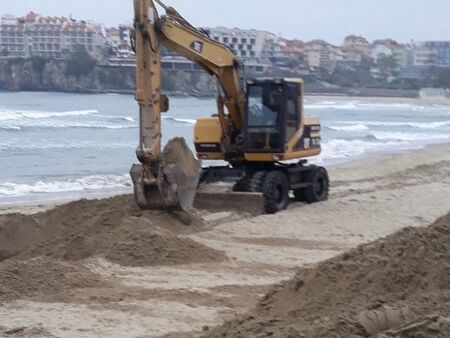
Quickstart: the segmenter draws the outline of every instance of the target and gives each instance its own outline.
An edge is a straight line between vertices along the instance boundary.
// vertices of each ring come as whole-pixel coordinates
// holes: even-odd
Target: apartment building
[[[368,40],[361,36],[353,35],[348,35],[344,40],[344,42],[343,47],[348,49],[351,50],[359,51],[363,56],[370,56],[370,46]]]
[[[305,60],[310,67],[319,68],[333,68],[336,62],[340,56],[339,48],[332,45],[328,43],[323,40],[313,40],[304,44],[304,50]]]
[[[268,41],[273,41],[278,38],[273,34],[265,31],[255,30],[247,30],[235,28],[215,27],[217,28],[204,28],[204,30],[212,39],[225,44],[231,48],[238,57],[243,59],[254,58],[261,58],[262,56],[264,47]]]
[[[26,53],[26,49],[27,39],[25,35],[25,24],[22,22],[18,22],[14,16],[6,15],[0,18],[0,56],[25,57]]]
[[[83,21],[78,21],[65,17],[45,17],[35,13],[31,12],[21,18],[16,18],[9,15],[2,17],[0,24],[0,51],[2,57],[16,57],[27,58],[33,56],[40,56],[50,58],[64,58],[78,46],[83,46],[93,58],[101,56],[105,44],[105,40],[101,26]]]
[[[413,65],[416,66],[433,66],[437,65],[438,61],[438,55],[437,51],[430,49],[421,47],[418,48],[414,48],[413,53]]]
[[[414,65],[432,65],[440,67],[450,67],[450,41],[424,41],[422,42],[418,42],[414,44]]]

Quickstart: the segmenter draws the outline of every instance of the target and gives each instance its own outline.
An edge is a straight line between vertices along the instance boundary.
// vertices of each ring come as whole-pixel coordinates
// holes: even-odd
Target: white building
[[[92,57],[99,57],[102,53],[105,42],[101,26],[83,21],[78,21],[65,17],[45,17],[35,13],[31,12],[22,18],[15,18],[12,16],[4,16],[0,23],[0,52],[2,57],[18,57],[27,58],[33,56],[40,56],[48,58],[62,58],[67,56],[71,52],[75,50],[77,46],[83,46]]]
[[[304,50],[305,60],[310,67],[317,68],[321,67],[326,68],[334,68],[335,62],[343,58],[341,51],[336,47],[328,43],[323,40],[313,40],[304,44]]]
[[[418,47],[413,50],[413,65],[416,66],[433,66],[437,64],[438,60],[438,52],[432,49],[422,47]]]
[[[273,34],[265,31],[255,30],[247,30],[235,28],[232,29],[223,27],[218,27],[214,28],[204,28],[211,38],[227,45],[234,51],[237,56],[244,59],[249,58],[261,58],[264,47],[268,41],[276,40],[278,38]]]
[[[355,35],[349,35],[344,39],[344,43],[343,47],[347,49],[352,50],[359,51],[362,55],[367,56],[371,55],[370,54],[370,50],[369,43],[364,37]]]

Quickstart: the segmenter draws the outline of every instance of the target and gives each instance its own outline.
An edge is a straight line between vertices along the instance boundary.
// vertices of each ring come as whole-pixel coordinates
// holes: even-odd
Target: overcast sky
[[[340,43],[345,36],[352,33],[365,36],[370,40],[391,37],[402,42],[408,42],[412,39],[417,40],[450,40],[450,0],[280,0],[276,1],[264,0],[165,0],[166,3],[173,6],[193,24],[197,26],[220,26],[263,29],[286,37],[307,40],[321,38],[333,43]],[[31,10],[47,15],[65,15],[72,14],[75,19],[93,20],[108,25],[131,22],[132,14],[132,0],[0,0],[0,14],[22,15]]]

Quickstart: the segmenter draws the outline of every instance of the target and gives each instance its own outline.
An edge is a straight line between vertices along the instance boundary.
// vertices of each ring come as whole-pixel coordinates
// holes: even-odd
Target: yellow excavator
[[[304,116],[304,84],[301,79],[285,78],[265,78],[249,80],[245,84],[241,74],[241,63],[232,50],[226,45],[214,40],[203,30],[195,28],[174,9],[157,0],[134,0],[135,15],[132,42],[136,55],[136,97],[140,110],[140,139],[136,153],[140,164],[133,164],[130,173],[133,181],[136,204],[142,209],[162,209],[189,210],[199,198],[220,205],[230,202],[237,204],[255,203],[255,197],[261,200],[265,213],[275,213],[288,207],[291,192],[295,200],[311,203],[328,199],[329,179],[325,168],[307,164],[305,158],[319,155],[321,151],[321,126],[318,118]],[[210,117],[198,119],[195,125],[194,141],[196,158],[183,138],[171,139],[161,152],[161,113],[169,110],[169,100],[161,91],[161,50],[163,46],[197,64],[218,81],[217,111]],[[228,164],[202,168],[201,160],[224,161]],[[220,182],[227,182],[232,188],[222,194]],[[158,14],[156,3],[166,12],[163,16]]]

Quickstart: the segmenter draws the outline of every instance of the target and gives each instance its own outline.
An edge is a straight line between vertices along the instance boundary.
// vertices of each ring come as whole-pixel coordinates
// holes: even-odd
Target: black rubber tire
[[[307,175],[307,182],[311,182],[311,185],[303,190],[301,194],[304,199],[307,203],[312,203],[324,201],[328,199],[329,189],[329,178],[328,173],[326,169],[322,167],[314,167]]]
[[[263,186],[266,175],[267,177],[268,172],[266,171],[259,171],[254,174],[253,175],[250,181],[250,192],[263,192]]]
[[[270,171],[266,176],[264,180],[263,189],[264,205],[266,213],[271,214],[284,210],[287,208],[289,201],[289,184],[287,176],[281,171]]]
[[[250,178],[246,176],[237,181],[233,187],[233,191],[236,192],[247,192],[251,191],[250,184],[251,186],[251,178]]]

